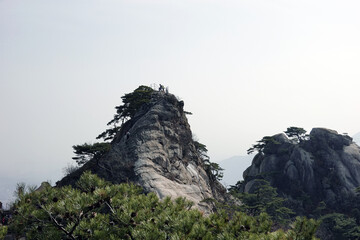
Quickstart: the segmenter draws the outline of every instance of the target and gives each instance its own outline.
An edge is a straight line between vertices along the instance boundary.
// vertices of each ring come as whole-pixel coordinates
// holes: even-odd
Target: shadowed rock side
[[[184,197],[194,202],[197,207],[206,212],[211,212],[211,205],[200,201],[209,198],[214,198],[221,201],[226,192],[225,188],[217,181],[212,181],[205,170],[203,161],[199,156],[193,142],[190,128],[183,110],[183,102],[177,100],[174,95],[161,92],[154,92],[150,103],[143,106],[132,119],[126,122],[112,142],[110,151],[98,159],[93,159],[78,170],[59,181],[56,186],[73,185],[82,173],[88,170],[113,183],[132,182],[143,187],[145,192],[154,192],[161,198],[168,196],[173,198]]]
[[[360,187],[360,150],[359,146],[355,144],[349,136],[339,134],[335,131],[322,128],[314,128],[309,135],[311,139],[297,143],[287,138],[286,134],[279,134],[272,137],[280,144],[273,144],[267,147],[266,153],[260,153],[255,156],[250,167],[243,173],[244,181],[241,187],[243,192],[251,192],[256,178],[264,178],[270,181],[271,184],[277,188],[279,193],[293,201],[293,209],[296,204],[302,205],[304,201],[304,196],[309,197],[315,207],[320,201],[324,201],[328,207],[342,211],[346,208],[349,201],[355,194],[355,188]],[[299,212],[304,212],[303,206],[299,206]]]

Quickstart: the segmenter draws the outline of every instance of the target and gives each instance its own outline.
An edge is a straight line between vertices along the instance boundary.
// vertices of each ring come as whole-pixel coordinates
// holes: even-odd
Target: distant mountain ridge
[[[360,132],[357,133],[353,136],[353,140],[356,144],[360,146]]]
[[[223,172],[224,174],[223,178],[221,181],[222,184],[227,187],[233,185],[235,185],[239,180],[243,180],[243,178],[242,173],[250,166],[252,161],[253,155],[246,155],[244,156],[234,156],[230,158],[220,161],[219,164],[224,170]]]

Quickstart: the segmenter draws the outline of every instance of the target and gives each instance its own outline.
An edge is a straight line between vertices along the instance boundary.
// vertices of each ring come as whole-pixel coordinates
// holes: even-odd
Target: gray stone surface
[[[271,182],[273,186],[277,187],[278,191],[285,196],[299,197],[303,193],[308,194],[315,202],[324,201],[329,205],[338,206],[344,203],[348,197],[354,196],[354,192],[355,188],[360,186],[360,150],[359,146],[355,144],[349,136],[339,134],[333,130],[322,128],[315,128],[311,131],[309,140],[298,143],[290,141],[282,134],[278,134],[274,136],[280,144],[272,148],[270,152],[256,155],[251,166],[244,173],[245,183],[242,190],[246,192],[251,192],[254,178],[265,178]]]
[[[151,103],[139,111],[132,120],[125,123],[120,133],[117,135],[112,143],[112,147],[109,153],[97,161],[93,160],[83,166],[77,173],[63,179],[58,185],[72,184],[80,173],[89,169],[102,177],[115,183],[125,182],[129,181],[142,186],[145,192],[155,192],[161,199],[169,195],[171,198],[184,197],[194,202],[195,206],[207,213],[211,211],[211,205],[200,202],[208,198],[214,198],[221,201],[226,191],[219,182],[211,180],[204,168],[204,163],[198,154],[192,139],[192,134],[186,117],[183,110],[183,103],[179,102],[173,95],[160,92],[156,92]]]

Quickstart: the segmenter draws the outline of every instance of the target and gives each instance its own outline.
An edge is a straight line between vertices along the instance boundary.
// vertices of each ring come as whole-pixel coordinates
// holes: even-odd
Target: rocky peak
[[[211,212],[211,206],[201,201],[210,198],[221,200],[226,191],[222,185],[217,181],[212,180],[211,176],[197,150],[192,139],[192,133],[183,109],[184,103],[171,94],[160,91],[153,91],[150,102],[143,105],[140,109],[132,118],[122,125],[121,129],[112,141],[110,151],[106,154],[97,159],[92,159],[77,171],[58,182],[58,186],[73,184],[83,171],[90,170],[103,178],[114,183],[131,182],[142,186],[145,192],[154,192],[161,198],[168,196],[173,198],[184,197],[194,202],[195,206],[207,212]]]
[[[326,149],[326,148],[336,150],[342,150],[344,146],[349,146],[352,142],[352,138],[346,135],[341,135],[337,133],[337,131],[324,128],[314,128],[310,133],[311,145],[312,145],[317,148]]]
[[[277,134],[272,137],[278,142],[269,148],[272,150],[259,153],[254,157],[252,164],[243,174],[244,180],[241,191],[251,192],[254,181],[259,178],[268,180],[271,184],[277,188],[280,194],[293,200],[295,204],[301,205],[305,195],[308,196],[314,205],[323,200],[329,206],[335,208],[344,209],[348,200],[355,195],[354,189],[360,186],[360,148],[352,140],[349,136],[339,134],[333,130],[322,128],[315,128],[310,132],[309,139],[299,142],[289,140],[284,134]]]
[[[271,137],[275,140],[275,141],[281,144],[284,143],[291,143],[292,141],[288,138],[286,134],[282,133],[278,133],[280,134],[277,134]]]

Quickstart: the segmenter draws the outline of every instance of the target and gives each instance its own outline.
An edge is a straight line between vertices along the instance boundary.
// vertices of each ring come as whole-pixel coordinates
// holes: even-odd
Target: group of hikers
[[[168,95],[169,91],[167,86],[166,89],[161,83],[159,86],[159,90],[158,91],[167,93]]]

